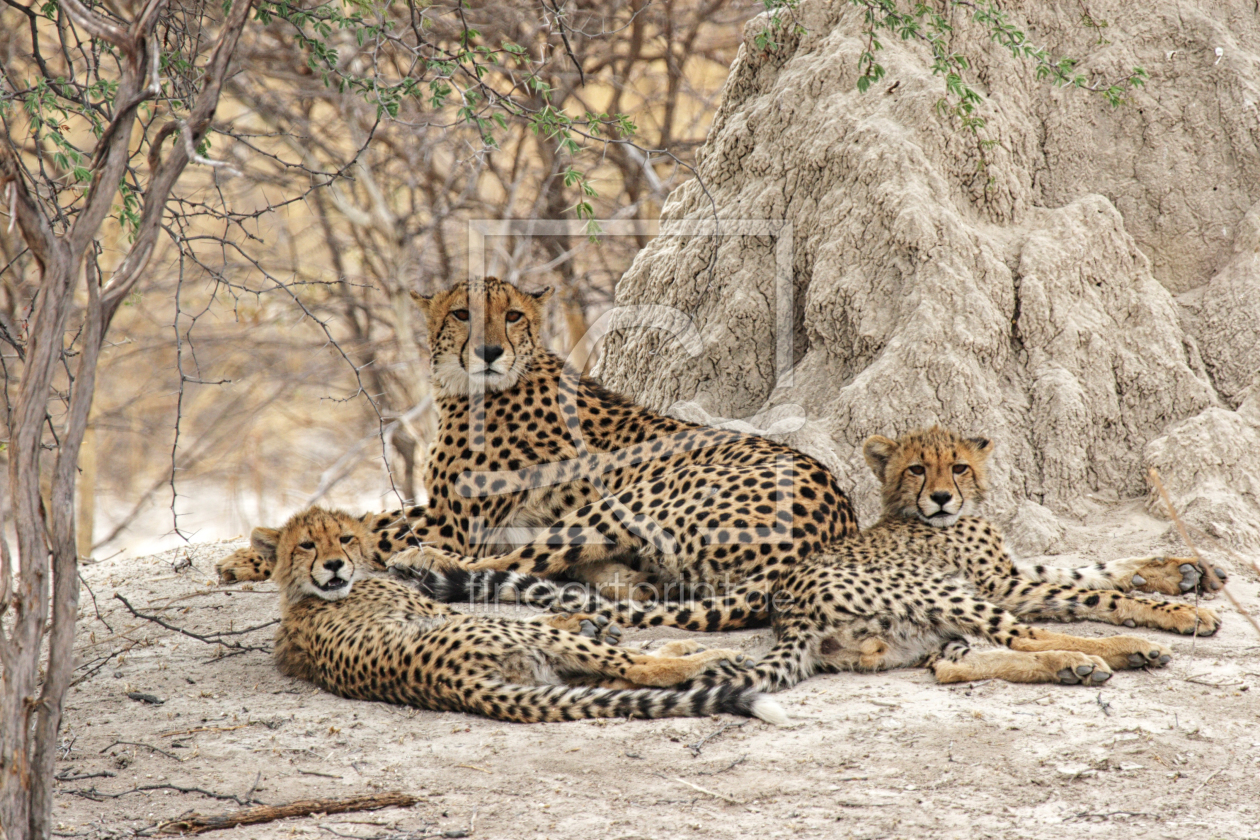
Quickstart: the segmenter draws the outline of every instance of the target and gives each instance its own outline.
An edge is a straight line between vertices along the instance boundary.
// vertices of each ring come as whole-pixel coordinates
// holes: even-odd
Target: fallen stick
[[[660,773],[653,773],[661,778],[683,784],[701,793],[727,802],[744,807],[745,803],[732,797],[706,788],[699,785],[678,777],[670,777]]]
[[[247,633],[277,624],[279,620],[270,621],[264,624],[238,631],[228,631],[205,634],[198,634],[167,622],[160,617],[139,612],[120,593],[114,592],[114,598],[118,600],[136,617],[155,623],[164,628],[210,645],[220,645],[238,652],[256,651],[265,652],[270,652],[269,648],[222,640],[226,636]]]
[[[308,816],[315,813],[328,814],[373,810],[388,807],[410,807],[418,802],[419,798],[397,792],[373,794],[340,799],[303,800],[281,805],[253,807],[224,814],[207,816],[196,813],[179,819],[159,824],[156,831],[161,834],[196,834],[244,825],[264,823],[292,817]]]
[[[1195,544],[1191,541],[1187,527],[1178,514],[1157,470],[1152,466],[1148,472],[1148,477],[1160,495],[1181,536],[1204,571],[1210,584],[1224,593],[1239,613],[1251,624],[1258,634],[1260,634],[1260,624],[1242,605],[1225,584],[1215,573],[1214,568],[1203,558]]]

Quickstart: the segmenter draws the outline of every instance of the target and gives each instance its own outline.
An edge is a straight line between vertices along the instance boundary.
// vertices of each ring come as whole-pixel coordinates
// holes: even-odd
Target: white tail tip
[[[759,695],[751,704],[750,709],[753,715],[762,720],[777,726],[787,725],[789,719],[785,711],[776,701],[765,695]]]

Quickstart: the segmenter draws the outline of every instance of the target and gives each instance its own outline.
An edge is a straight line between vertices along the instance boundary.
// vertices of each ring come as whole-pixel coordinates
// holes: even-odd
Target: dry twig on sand
[[[1242,616],[1251,624],[1258,634],[1260,634],[1260,624],[1242,605],[1216,573],[1214,568],[1204,560],[1197,547],[1191,539],[1187,527],[1178,514],[1157,470],[1152,466],[1148,472],[1149,479],[1160,495],[1172,520],[1175,524],[1182,538],[1203,570],[1212,588],[1222,591]]]
[[[239,635],[263,629],[278,624],[280,620],[274,620],[255,626],[241,630],[217,632],[208,634],[198,634],[172,624],[157,616],[142,613],[135,609],[125,597],[116,592],[113,597],[121,602],[136,617],[155,623],[164,628],[207,644],[220,645],[238,652],[258,651],[263,652],[270,652],[269,648],[224,640],[225,636]]]
[[[410,807],[418,802],[419,798],[397,792],[372,794],[340,799],[301,800],[281,805],[255,807],[219,815],[206,816],[195,813],[179,819],[159,824],[156,830],[160,834],[193,834],[245,825],[264,823],[292,817],[308,816],[315,813],[329,814],[371,810],[389,807]]]

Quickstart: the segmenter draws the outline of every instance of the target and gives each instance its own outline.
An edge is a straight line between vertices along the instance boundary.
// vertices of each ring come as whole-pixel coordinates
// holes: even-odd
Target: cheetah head
[[[289,602],[312,596],[332,601],[347,597],[357,577],[361,577],[368,565],[364,553],[370,538],[366,526],[350,515],[317,507],[313,507],[294,515],[281,529],[257,528],[251,533],[251,542],[260,553],[275,553],[276,563],[272,576]]]
[[[865,441],[863,451],[866,461],[882,484],[883,518],[918,519],[932,526],[945,527],[952,525],[965,513],[973,513],[983,500],[988,489],[987,462],[993,448],[993,442],[983,437],[964,438],[949,430],[937,426],[930,429],[912,431],[894,440],[876,434]]]
[[[427,298],[412,291],[412,297],[425,315],[430,345],[432,380],[439,396],[457,396],[479,391],[496,392],[512,388],[528,368],[530,360],[541,341],[543,307],[553,291],[548,287],[536,292],[526,292],[507,282],[489,277],[456,286]]]

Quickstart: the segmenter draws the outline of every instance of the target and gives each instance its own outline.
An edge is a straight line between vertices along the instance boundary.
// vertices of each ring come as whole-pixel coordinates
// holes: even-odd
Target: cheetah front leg
[[[1043,565],[1031,565],[1018,561],[1012,561],[1022,576],[1032,581],[1089,589],[1129,591],[1133,590],[1170,595],[1179,595],[1191,592],[1205,593],[1217,590],[1227,576],[1223,569],[1214,567],[1217,579],[1214,583],[1198,561],[1192,558],[1157,556],[1146,556],[1120,559],[1076,568],[1065,568]]]
[[[666,644],[660,651],[651,654],[633,653],[605,644],[566,633],[559,633],[537,643],[549,654],[561,661],[561,671],[568,677],[601,677],[605,680],[624,680],[626,684],[602,682],[604,686],[615,685],[626,687],[669,687],[694,678],[720,663],[730,662],[741,665],[749,660],[742,651],[723,649],[703,649],[693,643]]]
[[[1184,603],[1169,603],[1134,597],[1119,592],[1082,589],[1054,584],[1028,583],[1013,579],[1000,591],[989,591],[993,600],[1018,615],[1069,620],[1091,619],[1129,627],[1145,626],[1168,630],[1186,635],[1196,634],[1206,636],[1212,635],[1219,629],[1220,619],[1214,611]]]

